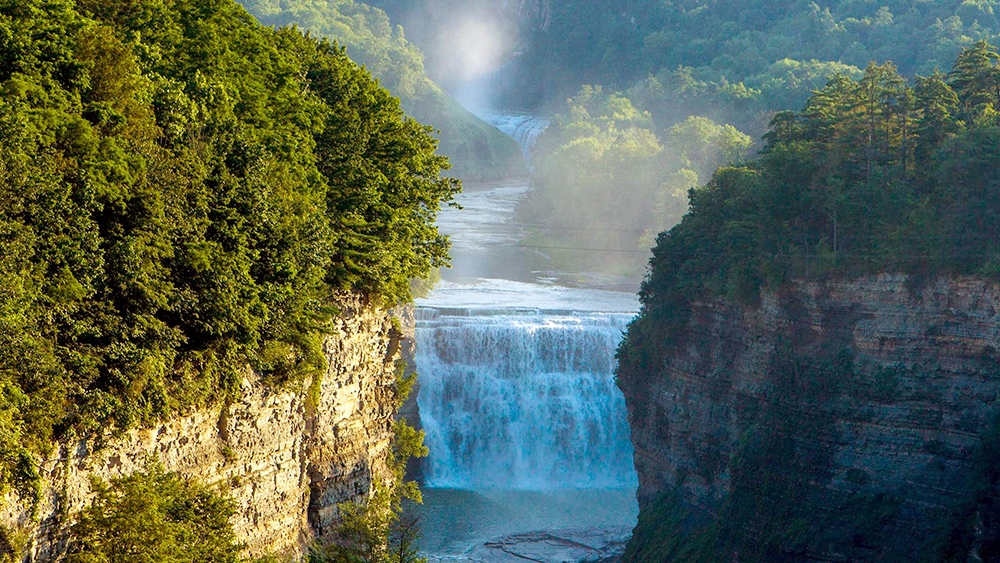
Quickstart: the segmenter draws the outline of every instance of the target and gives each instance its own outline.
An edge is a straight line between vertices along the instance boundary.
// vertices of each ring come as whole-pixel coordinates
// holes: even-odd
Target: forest
[[[437,211],[459,191],[459,181],[441,176],[449,166],[429,128],[403,115],[398,102],[335,43],[310,37],[294,28],[268,29],[231,1],[6,0],[0,3],[0,352],[0,495],[12,489],[30,501],[37,493],[36,454],[47,452],[55,438],[92,435],[98,438],[186,410],[231,399],[239,392],[242,369],[251,364],[271,386],[297,383],[323,365],[319,340],[345,291],[362,295],[371,303],[390,306],[409,299],[409,281],[447,263],[448,241],[433,225]]]

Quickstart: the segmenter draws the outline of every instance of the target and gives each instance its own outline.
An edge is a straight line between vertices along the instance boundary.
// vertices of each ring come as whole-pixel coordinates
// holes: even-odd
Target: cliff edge
[[[618,375],[629,411],[642,514],[624,561],[987,561],[996,555],[998,519],[996,494],[998,437],[995,422],[1000,391],[1000,285],[977,277],[944,277],[918,284],[901,275],[879,275],[850,280],[791,281],[749,306],[719,299],[696,301],[686,322],[669,344],[663,362],[644,371],[623,367]]]
[[[42,501],[35,518],[28,507],[10,493],[0,507],[0,523],[19,543],[26,560],[41,562],[58,560],[66,547],[68,529],[74,514],[91,502],[91,478],[106,480],[142,470],[149,459],[158,459],[165,469],[222,489],[235,501],[237,511],[231,522],[238,539],[247,545],[246,555],[303,553],[309,541],[326,537],[338,523],[337,503],[367,499],[373,479],[392,479],[387,463],[393,432],[396,367],[402,337],[389,312],[365,306],[356,298],[343,303],[341,316],[334,321],[334,331],[326,337],[322,348],[328,364],[317,388],[279,391],[267,388],[248,369],[241,398],[234,403],[178,416],[155,427],[131,430],[93,452],[93,442],[84,440],[59,444],[39,466],[43,478]]]

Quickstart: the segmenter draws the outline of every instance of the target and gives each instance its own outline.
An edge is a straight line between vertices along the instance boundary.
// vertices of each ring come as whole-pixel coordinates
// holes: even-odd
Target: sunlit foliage
[[[185,481],[178,474],[165,472],[159,465],[152,464],[143,471],[107,483],[94,481],[95,500],[80,515],[73,527],[73,539],[67,561],[73,563],[237,563],[242,546],[237,543],[229,521],[234,509],[232,502],[206,487]]]
[[[649,113],[637,109],[631,100],[621,94],[607,93],[600,87],[585,86],[577,96],[568,101],[566,113],[557,115],[550,129],[541,136],[536,151],[532,196],[521,206],[521,215],[537,227],[533,240],[556,246],[621,249],[635,252],[634,260],[637,265],[644,259],[638,251],[649,247],[655,234],[675,224],[687,209],[688,190],[708,179],[719,165],[736,163],[747,157],[753,140],[731,126],[718,124],[707,118],[691,117],[659,134]],[[588,257],[607,263],[608,256]]]

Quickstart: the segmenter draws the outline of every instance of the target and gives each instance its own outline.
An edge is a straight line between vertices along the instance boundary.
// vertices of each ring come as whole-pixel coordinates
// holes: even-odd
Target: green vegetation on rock
[[[811,97],[802,111],[776,114],[760,157],[737,168],[720,168],[708,186],[691,190],[691,209],[678,226],[659,235],[641,295],[644,310],[631,329],[620,354],[622,361],[655,365],[659,354],[648,357],[639,351],[647,342],[665,342],[664,328],[682,325],[693,300],[720,296],[747,303],[756,299],[761,287],[774,288],[788,278],[897,271],[923,276],[939,272],[992,274],[1000,270],[1000,179],[993,168],[1000,159],[1000,93],[1000,55],[984,41],[960,54],[950,75],[938,73],[906,83],[892,64],[870,65],[858,81],[838,76]]]
[[[448,241],[433,225],[437,210],[458,191],[458,182],[439,176],[448,166],[428,128],[404,116],[397,101],[334,43],[314,40],[294,29],[273,30],[260,25],[233,1],[221,0],[0,0],[0,415],[0,495],[12,488],[31,499],[37,480],[32,456],[49,448],[54,437],[126,428],[233,396],[248,363],[273,384],[300,380],[318,365],[319,337],[345,291],[363,294],[370,302],[391,305],[408,299],[410,281],[447,262]]]

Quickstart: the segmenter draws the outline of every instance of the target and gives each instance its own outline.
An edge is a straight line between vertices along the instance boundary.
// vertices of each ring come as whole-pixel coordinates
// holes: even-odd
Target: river
[[[442,272],[443,279],[429,296],[417,300],[416,366],[421,378],[417,401],[430,455],[422,464],[424,505],[417,510],[422,532],[422,555],[433,561],[573,561],[598,559],[619,553],[637,517],[635,469],[623,398],[614,381],[614,353],[626,326],[638,308],[634,288],[577,272],[558,272],[547,267],[545,254],[518,244],[522,234],[514,209],[529,189],[524,179],[470,186],[457,198],[463,209],[447,209],[439,216],[439,228],[453,240],[453,267]],[[486,115],[486,120],[517,140],[529,162],[534,142],[548,124],[544,119],[516,112]]]

